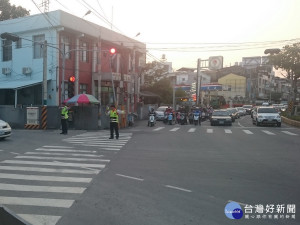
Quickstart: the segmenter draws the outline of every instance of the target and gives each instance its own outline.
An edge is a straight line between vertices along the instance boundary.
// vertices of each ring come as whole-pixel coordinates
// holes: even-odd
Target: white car
[[[164,120],[164,116],[166,116],[164,114],[166,110],[168,107],[169,106],[161,106],[155,110],[156,115],[156,119],[157,121],[162,120]]]
[[[265,124],[269,124],[276,125],[279,127],[281,126],[281,117],[277,110],[274,107],[262,106],[254,109],[253,114],[252,122],[258,126]]]
[[[3,139],[7,137],[11,136],[11,132],[12,130],[9,124],[6,122],[2,120],[0,120],[0,139]]]
[[[245,116],[246,114],[246,110],[242,107],[236,107],[236,109],[237,109],[240,116]]]

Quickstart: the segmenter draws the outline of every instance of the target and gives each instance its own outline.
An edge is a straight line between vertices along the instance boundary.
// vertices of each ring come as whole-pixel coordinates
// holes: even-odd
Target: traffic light
[[[117,54],[116,53],[116,49],[115,48],[111,48],[109,51],[111,55]]]
[[[70,76],[68,80],[68,97],[71,98],[74,96],[74,88],[75,80],[75,76]]]
[[[20,37],[14,34],[13,34],[6,32],[4,33],[2,33],[1,36],[2,39],[10,40],[14,42],[15,42],[19,41]]]

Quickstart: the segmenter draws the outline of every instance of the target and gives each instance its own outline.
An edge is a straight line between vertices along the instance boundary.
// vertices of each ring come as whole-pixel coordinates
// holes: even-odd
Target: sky
[[[171,62],[175,70],[185,67],[196,68],[198,59],[205,60],[212,56],[224,56],[224,67],[233,65],[237,62],[241,62],[243,57],[264,56],[264,50],[270,48],[281,48],[286,45],[300,41],[300,0],[253,0],[249,1],[241,0],[187,0],[183,1],[175,0],[155,0],[149,1],[139,0],[50,0],[49,11],[60,9],[67,12],[135,39],[146,44],[147,48],[147,62],[160,60],[164,54],[167,62]],[[41,7],[42,0],[10,0],[10,3],[30,10],[31,15],[40,13],[45,10]],[[89,15],[83,16],[89,10],[93,11]]]

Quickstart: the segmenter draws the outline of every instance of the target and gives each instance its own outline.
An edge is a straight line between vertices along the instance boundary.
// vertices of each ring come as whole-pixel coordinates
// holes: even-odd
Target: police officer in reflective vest
[[[62,132],[59,134],[65,134],[65,136],[68,132],[68,127],[67,123],[69,115],[68,117],[68,115],[69,109],[65,104],[61,111],[61,118]]]
[[[114,132],[115,130],[116,139],[120,138],[119,137],[119,123],[118,125],[119,120],[118,115],[118,111],[115,107],[115,105],[111,105],[110,109],[108,113],[108,114],[110,118],[110,138],[108,139],[114,139]]]

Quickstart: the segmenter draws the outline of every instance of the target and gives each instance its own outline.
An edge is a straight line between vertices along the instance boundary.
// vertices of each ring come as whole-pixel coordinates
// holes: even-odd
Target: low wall
[[[282,117],[282,122],[283,122],[290,125],[297,127],[299,127],[300,129],[300,122],[298,121],[292,120],[282,116],[281,119]]]

